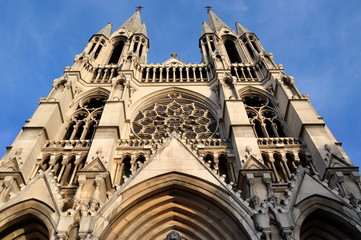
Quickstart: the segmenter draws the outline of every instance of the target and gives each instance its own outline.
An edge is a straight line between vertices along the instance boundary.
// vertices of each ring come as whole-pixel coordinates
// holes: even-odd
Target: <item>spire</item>
[[[141,24],[140,28],[135,32],[141,34],[142,34],[146,37],[147,37],[147,33],[146,24],[145,23],[141,23]]]
[[[210,28],[208,24],[205,22],[203,22],[202,25],[202,29],[201,36],[202,36],[207,33],[213,33],[213,32]]]
[[[240,36],[247,32],[251,32],[250,31],[238,22],[236,22],[236,26],[237,34]]]
[[[134,32],[132,33],[137,32],[137,30],[141,28],[141,24],[140,9],[139,7],[134,14],[119,28],[124,28],[128,30]]]
[[[230,29],[232,29],[226,25],[212,10],[213,9],[208,8],[208,24],[211,29],[215,32],[220,30],[222,27],[226,27]]]
[[[109,38],[111,33],[112,28],[112,24],[110,21],[105,27],[100,30],[97,34],[101,34]]]

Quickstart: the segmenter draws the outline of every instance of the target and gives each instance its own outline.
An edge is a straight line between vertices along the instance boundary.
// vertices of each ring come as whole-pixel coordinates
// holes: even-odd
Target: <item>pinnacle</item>
[[[251,32],[250,31],[238,22],[236,22],[236,29],[239,36],[240,34],[240,36],[247,32]]]
[[[207,33],[213,33],[213,31],[212,31],[207,23],[208,22],[203,22],[202,25],[202,29],[201,36],[202,36]]]
[[[112,24],[110,21],[105,27],[100,30],[97,34],[101,34],[107,37],[110,37],[111,32],[112,28]]]

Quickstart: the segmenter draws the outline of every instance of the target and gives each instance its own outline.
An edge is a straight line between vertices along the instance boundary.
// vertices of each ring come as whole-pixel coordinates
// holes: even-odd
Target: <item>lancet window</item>
[[[143,110],[136,116],[133,122],[133,130],[136,136],[142,139],[158,139],[165,138],[174,131],[180,134],[185,138],[190,139],[205,139],[209,138],[215,134],[217,129],[217,122],[211,112],[199,104],[194,102],[188,101],[175,100],[171,101],[166,101],[154,104]]]
[[[72,115],[64,136],[63,139],[66,140],[88,140],[92,139],[95,129],[99,122],[104,106],[106,99],[103,95],[99,97],[94,97],[85,99],[79,102],[79,104],[76,110]]]
[[[244,102],[249,120],[252,125],[253,123],[254,132],[258,138],[268,138],[283,137],[287,137],[283,128],[283,122],[279,116],[278,112],[277,112],[275,107],[271,101],[267,98],[263,96],[259,95],[254,95],[252,96],[248,96],[244,97]]]
[[[119,39],[114,45],[113,51],[109,61],[109,64],[116,64],[118,63],[122,52],[124,47],[125,39]]]
[[[229,59],[231,63],[241,63],[242,61],[239,54],[235,44],[235,41],[229,38],[226,38],[224,41],[224,45],[228,55]]]
[[[102,48],[105,43],[105,41],[104,40],[99,38],[100,37],[95,37],[92,43],[91,47],[88,52],[89,55],[93,53],[94,59],[97,59],[98,55],[99,55],[101,50],[102,50]]]
[[[139,58],[142,54],[145,43],[145,40],[138,36],[137,35],[134,39],[133,47],[133,51]]]

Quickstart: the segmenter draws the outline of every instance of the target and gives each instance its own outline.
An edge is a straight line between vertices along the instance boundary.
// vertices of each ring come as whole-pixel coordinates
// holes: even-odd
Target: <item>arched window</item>
[[[73,181],[75,173],[74,174],[75,166],[75,156],[71,156],[66,165],[65,168],[61,181],[61,184],[66,186],[67,185],[71,185]]]
[[[122,163],[123,166],[121,180],[121,184],[125,182],[125,179],[130,177],[132,175],[131,166],[131,157],[129,156],[127,156],[123,158]]]
[[[204,157],[204,162],[209,165],[210,168],[213,169],[214,169],[215,165],[214,167],[214,158],[213,154],[208,153],[208,155],[207,153]]]
[[[287,166],[291,173],[294,173],[297,167],[296,165],[295,158],[293,153],[288,152],[287,154],[286,152]]]
[[[112,54],[109,61],[109,64],[117,64],[119,61],[124,45],[124,40],[119,40],[119,42],[118,40],[114,46]]]
[[[218,167],[219,175],[221,176],[225,176],[225,182],[228,183],[231,181],[230,176],[230,169],[228,161],[227,156],[223,154],[221,154],[218,159]]]
[[[244,102],[249,120],[251,124],[253,124],[255,134],[258,138],[262,138],[266,137],[270,138],[281,137],[286,137],[286,135],[282,125],[282,121],[275,107],[271,101],[267,98],[263,96],[259,95],[254,95],[250,96],[244,96]]]
[[[96,127],[99,123],[106,99],[103,95],[99,97],[94,97],[85,99],[79,102],[79,104],[76,110],[72,115],[64,136],[63,140],[91,140],[93,136]]]
[[[308,166],[308,163],[306,154],[303,152],[299,152],[298,155],[301,165],[304,167]]]
[[[284,183],[288,181],[288,178],[287,173],[284,167],[284,163],[282,159],[282,156],[278,153],[276,153],[273,155],[274,159],[274,164],[276,172],[278,176],[278,181]]]
[[[240,63],[242,62],[237,49],[235,45],[235,42],[230,39],[226,39],[224,42],[224,45],[226,49],[229,59],[231,63]]]
[[[137,170],[143,163],[144,165],[145,159],[144,155],[139,155],[137,158],[136,162],[136,166],[135,166]]]

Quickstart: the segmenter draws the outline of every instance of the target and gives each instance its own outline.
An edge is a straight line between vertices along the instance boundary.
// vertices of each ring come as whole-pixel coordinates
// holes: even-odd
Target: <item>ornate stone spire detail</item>
[[[220,30],[222,27],[226,27],[230,29],[231,31],[231,28],[225,23],[214,13],[212,9],[209,9],[208,12],[208,24],[211,29],[215,32]]]
[[[128,30],[134,32],[132,33],[138,32],[138,31],[141,27],[142,26],[140,14],[140,9],[138,8],[134,14],[124,23],[123,24],[119,29],[122,28],[124,28]]]

